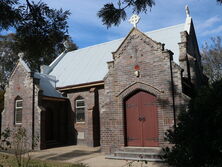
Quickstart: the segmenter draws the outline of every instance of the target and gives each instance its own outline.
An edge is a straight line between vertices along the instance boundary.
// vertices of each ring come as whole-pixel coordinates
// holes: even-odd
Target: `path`
[[[131,161],[106,159],[104,154],[100,152],[100,147],[96,147],[78,146],[68,146],[64,147],[61,147],[43,150],[30,153],[32,159],[50,160],[63,162],[76,163],[82,163],[87,165],[90,167],[127,167],[127,164]],[[141,166],[140,162],[135,162],[133,163],[133,167],[139,167]],[[151,163],[153,164],[149,164],[149,167],[160,167],[161,166]],[[142,166],[144,167],[148,167],[147,165]]]

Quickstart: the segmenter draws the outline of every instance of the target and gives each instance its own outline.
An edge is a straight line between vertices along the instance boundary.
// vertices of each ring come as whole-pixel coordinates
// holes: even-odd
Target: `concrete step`
[[[163,150],[159,147],[122,147],[117,151],[115,152],[111,155],[107,156],[107,158],[114,159],[134,160],[145,160],[151,162],[161,162],[163,161],[160,156],[161,156],[161,150]]]
[[[147,158],[142,158],[128,157],[120,157],[112,155],[110,155],[106,156],[107,159],[111,159],[122,160],[128,160],[137,161],[141,161],[156,162],[163,162],[163,160],[161,159]]]
[[[124,147],[120,148],[121,151],[128,152],[138,152],[153,153],[160,153],[162,149],[161,147]]]
[[[138,152],[130,152],[116,151],[114,154],[114,156],[121,157],[126,157],[139,158],[154,159],[160,159],[160,155],[156,153],[152,153]]]

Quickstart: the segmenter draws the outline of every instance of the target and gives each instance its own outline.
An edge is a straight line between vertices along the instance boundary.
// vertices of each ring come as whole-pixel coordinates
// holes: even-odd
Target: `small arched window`
[[[14,112],[15,116],[14,114],[15,119],[13,120],[15,120],[15,124],[22,124],[22,117],[23,103],[23,99],[22,98],[18,96],[15,100],[15,114]]]
[[[85,103],[84,98],[83,98],[80,96],[76,99],[75,104],[76,118],[76,122],[85,122]]]

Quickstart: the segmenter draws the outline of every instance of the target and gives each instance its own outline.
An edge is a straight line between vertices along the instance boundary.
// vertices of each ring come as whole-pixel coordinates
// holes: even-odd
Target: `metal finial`
[[[136,28],[139,21],[140,21],[140,17],[138,16],[139,15],[133,14],[130,19],[129,22],[132,24],[134,24],[132,25]]]
[[[70,47],[69,41],[67,40],[63,42],[63,44],[65,48],[65,49],[69,49]]]
[[[190,17],[190,11],[188,5],[186,5],[185,8],[186,12],[186,16],[189,17]]]
[[[21,51],[19,54],[18,52],[18,57],[21,59],[23,59],[24,55],[23,51],[22,53]]]

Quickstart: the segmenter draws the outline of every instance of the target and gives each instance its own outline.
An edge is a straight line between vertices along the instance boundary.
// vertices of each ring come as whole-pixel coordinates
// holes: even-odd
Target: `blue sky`
[[[222,5],[217,4],[216,0],[156,0],[156,5],[149,11],[145,14],[140,14],[141,19],[138,27],[141,31],[145,31],[145,32],[178,24],[184,23],[186,18],[185,9],[184,9],[186,4],[189,6],[191,15],[193,19],[200,48],[203,45],[204,41],[208,41],[212,37],[222,35]],[[47,3],[50,7],[57,8],[62,8],[65,10],[70,10],[71,14],[69,18],[69,33],[75,43],[81,48],[92,45],[120,38],[126,36],[132,27],[132,26],[128,21],[129,17],[133,14],[128,11],[128,17],[126,21],[121,23],[118,27],[113,27],[108,29],[103,25],[101,21],[96,15],[97,11],[102,7],[104,3],[111,1],[109,0],[41,0]]]

